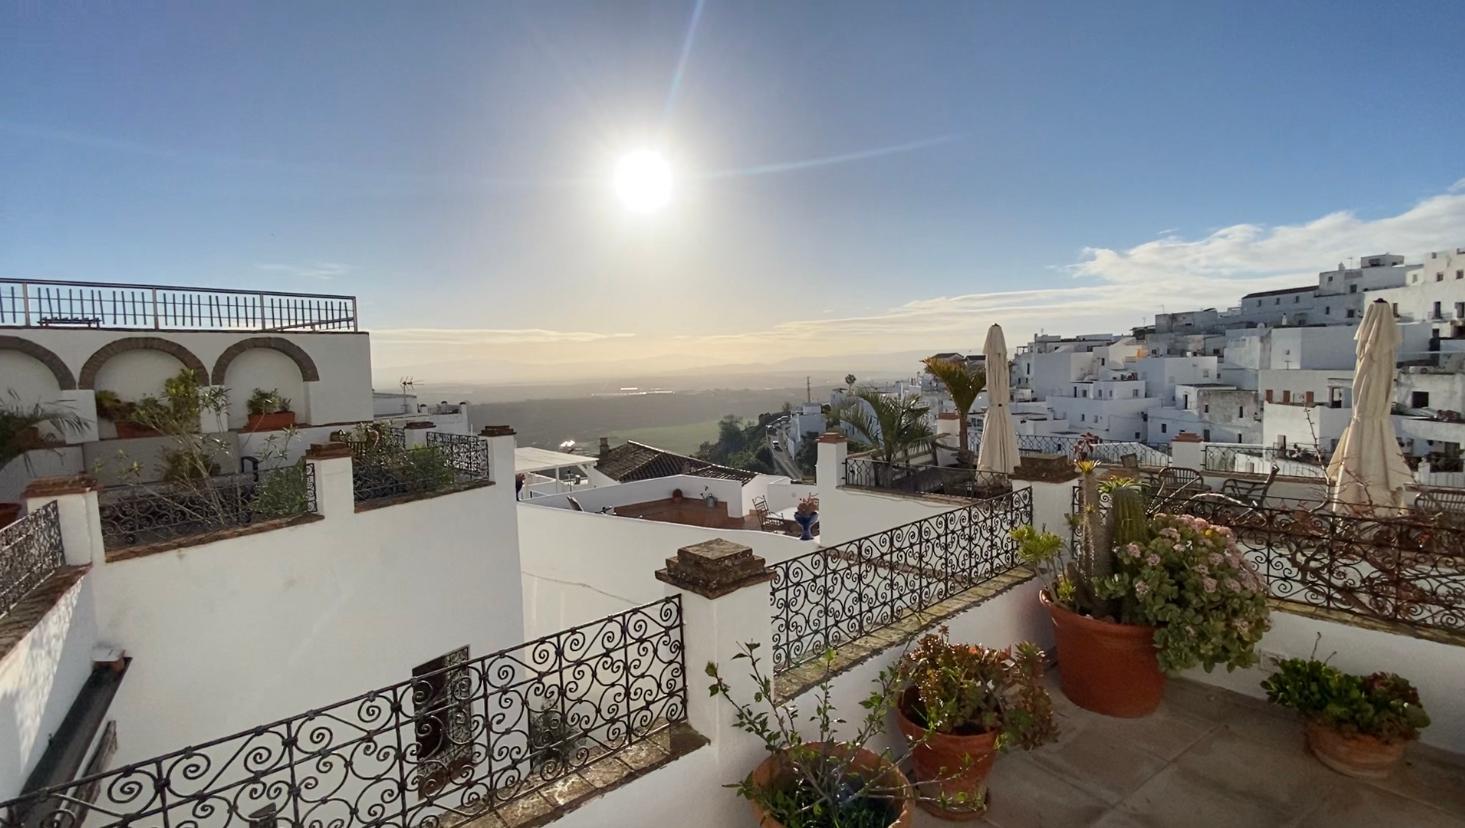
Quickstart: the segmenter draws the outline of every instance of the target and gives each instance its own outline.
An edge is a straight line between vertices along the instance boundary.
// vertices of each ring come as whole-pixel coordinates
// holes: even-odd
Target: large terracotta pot
[[[811,743],[807,746],[839,756],[850,750],[855,751],[851,761],[852,767],[861,772],[879,776],[885,788],[902,791],[899,814],[886,828],[911,828],[913,821],[912,800],[916,797],[909,782],[897,767],[871,751],[833,743]],[[771,755],[756,767],[750,776],[750,781],[753,785],[766,788],[778,784],[793,771],[788,767],[786,754]],[[785,828],[784,824],[766,813],[755,801],[752,805],[759,828]]]
[[[1157,709],[1163,698],[1165,678],[1159,667],[1154,642],[1154,627],[1139,625],[1128,625],[1094,619],[1070,611],[1051,602],[1045,592],[1040,594],[1040,599],[1051,615],[1054,626],[1061,689],[1071,701],[1082,708],[1105,715],[1127,718],[1143,717]]]
[[[897,725],[903,734],[914,743],[911,756],[917,783],[931,783],[921,789],[925,796],[917,803],[921,808],[943,819],[963,821],[979,819],[985,814],[987,799],[987,779],[996,757],[996,731],[970,735],[929,732],[911,719],[907,711],[914,703],[917,690],[913,687],[903,693],[897,709]],[[943,808],[932,796],[950,802],[959,800],[971,806],[958,809]]]
[[[1310,721],[1306,726],[1306,739],[1310,750],[1323,764],[1336,771],[1351,777],[1370,779],[1380,779],[1388,777],[1403,758],[1406,741],[1386,742],[1375,737],[1361,734],[1346,734],[1330,726]]]
[[[264,414],[248,414],[244,431],[249,432],[279,430],[295,425],[296,415],[291,411]]]

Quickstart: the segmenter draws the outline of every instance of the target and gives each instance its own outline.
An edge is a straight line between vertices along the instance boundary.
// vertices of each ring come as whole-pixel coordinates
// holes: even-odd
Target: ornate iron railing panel
[[[442,825],[487,814],[685,720],[687,703],[680,595],[674,596],[479,658],[450,660],[440,669],[300,715],[0,803],[0,828],[146,826],[311,826],[393,828]]]
[[[65,563],[59,524],[59,509],[54,500],[5,527],[0,528],[0,616],[4,615],[37,586]]]
[[[1011,491],[1011,482],[1006,474],[969,468],[891,463],[869,457],[849,457],[846,461],[844,486],[923,494],[941,494],[979,499],[1000,496]]]
[[[109,551],[207,534],[219,530],[251,525],[261,521],[288,518],[318,511],[314,467],[306,462],[243,474],[192,481],[116,486],[105,489],[98,498],[104,544]]]
[[[379,426],[348,435],[353,457],[353,485],[355,502],[360,503],[428,494],[471,482],[489,479],[488,441],[476,436],[428,433],[423,445],[408,447],[405,429]]]
[[[1009,536],[1012,529],[1032,523],[1032,491],[1026,488],[772,565],[771,592],[774,668],[777,673],[923,610],[1010,569],[1017,564],[1017,543]]]
[[[303,331],[356,331],[356,300],[353,296],[262,291],[240,291],[212,288],[47,280],[0,279],[0,326],[33,327],[73,327],[146,330]]]

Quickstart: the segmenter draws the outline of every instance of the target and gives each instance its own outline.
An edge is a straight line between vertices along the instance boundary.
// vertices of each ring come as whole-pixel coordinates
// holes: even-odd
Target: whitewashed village
[[[0,280],[0,370],[6,395],[0,566],[0,825],[777,825],[768,800],[726,784],[777,789],[793,765],[858,781],[883,825],[933,825],[979,817],[997,825],[1082,825],[1137,812],[1152,824],[1190,824],[1196,790],[1218,790],[1233,824],[1281,824],[1334,801],[1365,809],[1399,795],[1445,803],[1389,824],[1460,824],[1465,743],[1465,472],[1465,248],[1415,255],[1371,254],[1319,273],[1317,284],[1246,295],[1232,308],[1162,313],[1135,331],[1007,342],[995,318],[980,353],[937,353],[908,383],[848,385],[827,404],[798,407],[769,433],[782,451],[817,445],[814,476],[756,474],[632,442],[575,453],[517,446],[513,422],[470,430],[466,406],[371,389],[372,334],[353,297],[160,285]],[[1349,681],[1380,694],[1387,732],[1329,727],[1285,682]],[[932,739],[965,687],[987,691],[985,748]]]

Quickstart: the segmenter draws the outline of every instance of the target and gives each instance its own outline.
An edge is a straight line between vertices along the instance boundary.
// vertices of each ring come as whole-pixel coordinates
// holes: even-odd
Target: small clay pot
[[[1309,722],[1305,727],[1307,744],[1312,753],[1326,766],[1347,776],[1366,779],[1386,779],[1403,759],[1406,741],[1389,742],[1369,735],[1345,733],[1331,726],[1317,722]]]
[[[904,692],[897,707],[897,727],[913,744],[911,758],[917,783],[923,785],[923,795],[917,804],[924,810],[944,820],[963,821],[977,820],[984,815],[988,795],[986,781],[996,757],[996,731],[969,735],[929,732],[913,721],[907,711],[913,709],[917,690],[913,686]],[[939,800],[950,802],[960,801],[973,804],[960,809],[943,808]]]
[[[1154,712],[1162,702],[1166,678],[1159,667],[1154,642],[1154,628],[1142,625],[1128,625],[1094,619],[1075,613],[1053,603],[1044,591],[1039,598],[1050,614],[1055,628],[1056,653],[1062,691],[1073,703],[1085,709],[1105,715],[1124,718],[1139,718]]]
[[[885,787],[902,791],[899,814],[886,828],[913,828],[913,812],[911,804],[916,796],[909,782],[897,767],[873,752],[836,743],[808,743],[808,747],[835,755],[841,755],[850,750],[855,751],[850,763],[853,768],[863,773],[880,776]],[[781,777],[792,772],[787,765],[787,757],[785,753],[771,754],[753,770],[749,780],[754,786],[765,787],[778,784]],[[752,806],[759,828],[786,828],[784,824],[766,813],[757,803],[753,801]]]

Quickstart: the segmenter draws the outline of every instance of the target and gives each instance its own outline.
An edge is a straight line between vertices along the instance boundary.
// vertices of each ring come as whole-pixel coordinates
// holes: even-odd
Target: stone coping
[[[100,485],[93,475],[83,474],[43,477],[32,480],[26,487],[22,496],[27,499],[59,496],[69,494],[78,494],[99,489]]]
[[[123,561],[169,551],[221,541],[321,521],[324,517],[315,513],[306,513],[289,517],[262,521],[243,526],[228,527],[156,542],[106,550],[104,559],[109,563]]]
[[[386,498],[381,498],[355,504],[355,511],[359,513],[432,498],[486,487],[494,485],[494,481],[485,479],[460,483],[441,489]]]
[[[4,659],[89,570],[90,566],[62,566],[29,592],[7,612],[0,616],[0,662]]]
[[[1343,611],[1309,605],[1279,598],[1268,598],[1268,604],[1272,610],[1309,618],[1391,634],[1456,646],[1465,647],[1465,630],[1451,630],[1418,626],[1359,615]]]
[[[895,622],[835,648],[833,664],[826,665],[823,659],[817,657],[798,665],[774,678],[774,696],[777,703],[790,701],[827,680],[894,647],[902,646],[951,617],[981,605],[989,600],[1037,577],[1037,573],[1027,566],[1020,565],[1012,568],[928,608],[907,615]]]
[[[561,779],[496,807],[493,812],[456,821],[443,820],[443,828],[457,825],[478,828],[532,828],[550,823],[606,793],[627,784],[708,744],[708,740],[684,723],[675,723],[640,741],[594,759]]]

